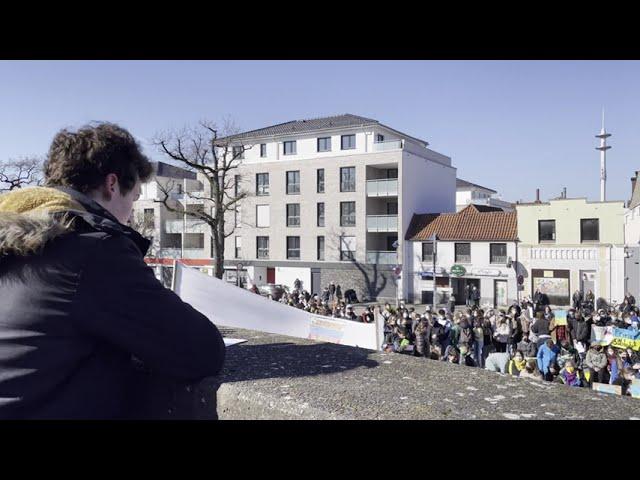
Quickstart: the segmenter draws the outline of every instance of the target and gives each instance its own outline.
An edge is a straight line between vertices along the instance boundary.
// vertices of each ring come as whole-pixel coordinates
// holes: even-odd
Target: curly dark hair
[[[90,192],[101,186],[106,176],[112,173],[117,175],[122,194],[128,193],[135,185],[137,180],[144,181],[149,179],[153,171],[152,164],[142,151],[134,137],[125,129],[115,124],[106,122],[99,122],[83,126],[75,132],[63,129],[56,134],[50,147],[44,169],[46,186],[66,186],[84,193]]]

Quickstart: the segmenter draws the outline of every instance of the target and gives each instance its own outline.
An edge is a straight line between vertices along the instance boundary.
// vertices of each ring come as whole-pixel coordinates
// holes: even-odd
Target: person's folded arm
[[[75,317],[79,328],[91,335],[104,340],[134,355],[155,372],[179,379],[194,380],[218,374],[224,364],[225,352],[224,341],[216,326],[205,316],[183,301],[173,292],[162,285],[150,267],[146,265],[136,246],[129,240],[123,237],[110,237],[103,240],[83,271],[77,296]]]

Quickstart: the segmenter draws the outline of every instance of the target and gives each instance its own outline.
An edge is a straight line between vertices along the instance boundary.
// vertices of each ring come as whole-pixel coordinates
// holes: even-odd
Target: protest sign
[[[553,311],[554,316],[555,320],[555,324],[558,326],[566,326],[567,324],[567,311],[562,309],[558,309]]]
[[[596,343],[602,345],[609,345],[613,337],[613,327],[606,327],[592,326],[591,331],[591,338],[590,343],[592,344]]]
[[[631,384],[629,387],[629,391],[630,395],[634,398],[640,398],[640,379],[633,379]]]
[[[622,390],[621,386],[617,385],[613,385],[598,383],[594,382],[592,385],[592,389],[597,392],[602,393],[622,395]]]
[[[640,331],[617,328],[612,328],[612,338],[610,344],[611,346],[621,348],[631,348],[634,350],[640,350]]]
[[[382,322],[368,324],[344,319],[318,316],[274,301],[211,276],[176,262],[173,283],[175,293],[217,325],[253,330],[327,342],[360,347],[375,350],[381,349],[382,341]]]

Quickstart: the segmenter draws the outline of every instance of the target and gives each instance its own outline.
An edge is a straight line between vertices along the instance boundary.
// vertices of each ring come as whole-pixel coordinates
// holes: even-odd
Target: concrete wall
[[[399,230],[400,246],[399,253],[403,266],[411,268],[412,256],[411,248],[405,248],[403,240],[409,226],[414,213],[438,213],[455,211],[456,168],[425,159],[405,152],[401,164],[400,173],[402,194],[399,198]],[[402,278],[400,295],[404,298],[408,298],[407,296],[411,281],[410,277],[404,273]]]

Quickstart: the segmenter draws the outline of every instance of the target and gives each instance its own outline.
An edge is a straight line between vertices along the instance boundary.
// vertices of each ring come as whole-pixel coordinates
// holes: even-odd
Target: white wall
[[[293,289],[296,278],[302,282],[302,288],[308,291],[311,287],[311,272],[310,268],[290,267],[275,267],[275,283],[286,285],[291,289]],[[266,267],[265,269],[265,281],[266,279]]]
[[[456,173],[456,168],[424,159],[404,151],[400,165],[399,172],[402,193],[399,197],[399,227],[398,236],[401,242],[403,265],[410,268],[412,263],[411,248],[405,249],[403,240],[414,213],[438,213],[455,211]],[[403,274],[400,293],[403,299],[408,297],[403,293],[408,291],[411,280]]]
[[[633,209],[628,209],[625,211],[624,218],[625,244],[630,245],[637,246],[640,242],[640,206],[638,206]]]

